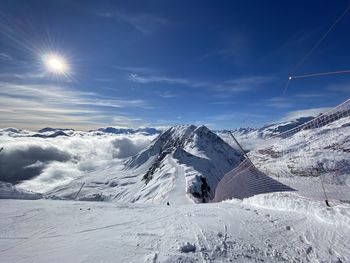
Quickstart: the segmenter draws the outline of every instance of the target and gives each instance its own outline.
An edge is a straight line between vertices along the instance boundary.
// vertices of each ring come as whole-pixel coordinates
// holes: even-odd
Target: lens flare
[[[65,58],[59,55],[54,54],[44,55],[44,62],[47,69],[49,71],[52,73],[57,74],[62,74],[64,75],[68,73],[69,69],[68,65]]]

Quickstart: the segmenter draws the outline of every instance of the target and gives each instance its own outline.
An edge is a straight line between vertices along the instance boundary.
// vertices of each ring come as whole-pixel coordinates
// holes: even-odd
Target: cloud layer
[[[73,180],[97,169],[102,169],[108,165],[115,162],[119,162],[123,159],[133,155],[149,145],[154,136],[138,134],[132,135],[94,135],[91,133],[75,132],[70,138],[65,136],[47,139],[28,137],[28,133],[22,131],[20,134],[9,131],[0,130],[0,146],[4,148],[0,155],[0,181],[16,183],[21,187],[25,189],[43,193],[48,191],[58,186],[68,183]]]

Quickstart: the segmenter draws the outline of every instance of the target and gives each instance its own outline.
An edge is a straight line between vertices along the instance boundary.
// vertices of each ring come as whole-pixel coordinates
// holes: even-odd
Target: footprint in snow
[[[306,249],[306,253],[309,254],[311,253],[313,249],[312,246],[308,246]]]

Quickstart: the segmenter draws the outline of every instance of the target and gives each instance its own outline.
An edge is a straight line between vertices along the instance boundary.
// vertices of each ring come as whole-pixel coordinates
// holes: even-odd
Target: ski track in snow
[[[187,204],[194,203],[187,196],[186,191],[187,187],[186,186],[184,167],[180,165],[175,161],[171,155],[169,158],[169,164],[173,166],[175,169],[175,173],[171,176],[174,178],[173,189],[169,192],[168,196],[168,200],[172,206],[173,203],[174,204]]]
[[[36,201],[12,200],[0,200],[0,254],[1,262],[162,262],[281,262],[349,262],[350,258],[350,229],[344,225],[330,223],[308,213],[293,211],[284,211],[255,205],[252,198],[250,202],[235,201],[228,203],[169,205],[126,204],[43,200]],[[178,249],[186,243],[194,245],[196,251],[185,253]]]

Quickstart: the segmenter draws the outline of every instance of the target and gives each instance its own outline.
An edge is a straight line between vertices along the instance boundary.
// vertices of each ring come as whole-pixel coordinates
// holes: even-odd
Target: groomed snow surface
[[[120,204],[109,202],[92,202],[52,200],[0,200],[0,262],[175,262],[350,262],[350,204],[339,204],[331,208],[326,208],[324,204],[301,197],[294,193],[275,193],[273,194],[259,195],[242,200],[233,200],[220,203],[172,205],[130,204]]]

